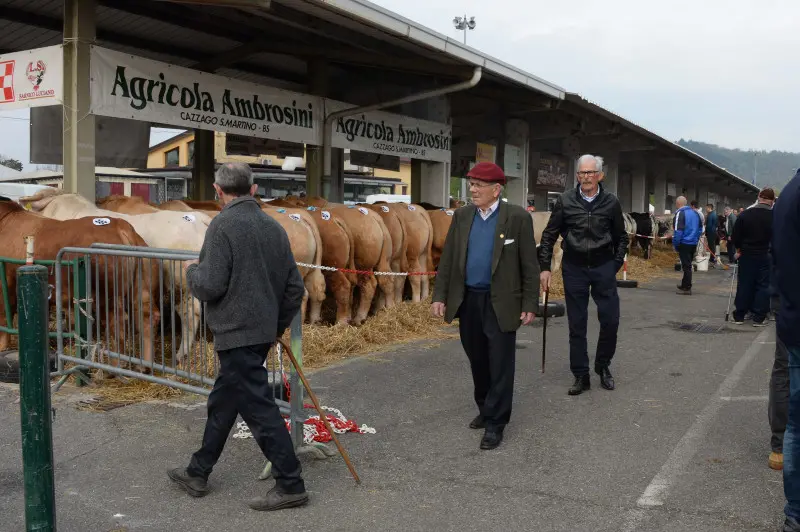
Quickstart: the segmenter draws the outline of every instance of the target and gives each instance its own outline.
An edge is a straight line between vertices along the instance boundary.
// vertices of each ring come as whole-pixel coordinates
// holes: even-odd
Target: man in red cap
[[[456,210],[447,236],[439,266],[431,310],[433,315],[443,318],[449,323],[458,316],[461,341],[470,363],[474,386],[474,398],[480,412],[469,425],[473,429],[486,429],[479,448],[486,450],[495,448],[502,442],[504,429],[509,421],[512,407],[515,362],[516,332],[520,325],[529,325],[533,319],[539,291],[539,268],[536,255],[536,246],[530,214],[522,207],[508,204],[500,199],[505,181],[503,170],[495,164],[483,162],[474,166],[467,174],[473,203]]]

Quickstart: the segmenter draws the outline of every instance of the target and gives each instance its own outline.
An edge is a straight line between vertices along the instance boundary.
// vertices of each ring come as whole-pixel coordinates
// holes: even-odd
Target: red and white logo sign
[[[26,71],[26,76],[33,86],[33,91],[38,91],[40,85],[46,71],[46,66],[43,60],[38,60],[35,62],[29,62]]]
[[[0,103],[15,102],[15,97],[13,80],[14,76],[15,61],[6,61],[4,62],[0,62]]]

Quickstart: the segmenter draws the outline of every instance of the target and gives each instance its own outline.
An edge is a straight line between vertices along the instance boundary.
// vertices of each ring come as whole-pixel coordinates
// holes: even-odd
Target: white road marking
[[[748,402],[751,401],[757,402],[764,401],[768,401],[769,397],[767,394],[762,396],[744,396],[722,397],[719,398],[723,401],[733,402],[744,401]]]
[[[765,341],[770,333],[768,329],[761,332],[738,361],[692,425],[675,447],[667,460],[637,501],[637,508],[630,509],[624,521],[622,530],[626,532],[641,530],[641,524],[647,516],[644,509],[662,506],[669,490],[697,452],[726,398],[731,398],[731,394],[747,367],[760,352]]]

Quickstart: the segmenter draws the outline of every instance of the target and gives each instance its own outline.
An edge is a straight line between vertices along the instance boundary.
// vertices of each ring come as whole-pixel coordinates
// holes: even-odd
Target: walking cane
[[[546,336],[547,326],[548,308],[549,292],[549,288],[545,288],[544,308],[543,321],[543,333],[542,356],[542,360],[541,373],[544,374],[545,372],[546,350]]]
[[[725,318],[725,322],[729,321],[730,309],[731,302],[734,283],[736,276],[737,272],[738,262],[734,264],[734,268],[731,277],[731,282],[729,292],[729,299],[726,311]]]
[[[346,451],[341,444],[337,436],[329,422],[325,413],[321,407],[316,396],[312,390],[289,345],[284,340],[280,339],[278,341],[281,345],[289,357],[301,380],[304,387],[308,393],[326,428],[330,434],[353,477],[357,484],[361,483],[360,479]]]

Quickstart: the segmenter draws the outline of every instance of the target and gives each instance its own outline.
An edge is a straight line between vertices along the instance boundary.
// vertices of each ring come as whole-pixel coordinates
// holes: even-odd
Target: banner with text
[[[63,104],[63,45],[53,46],[0,55],[0,111],[21,108],[27,108]]]
[[[447,125],[380,111],[374,111],[337,119],[332,125],[332,146],[336,148],[345,148],[366,152],[440,162],[451,162],[452,127]],[[325,99],[325,113],[330,114],[354,106],[351,104]]]
[[[93,46],[91,52],[91,114],[147,121],[194,129],[203,129],[301,143],[318,144],[321,137],[321,98],[301,94],[190,69]]]

